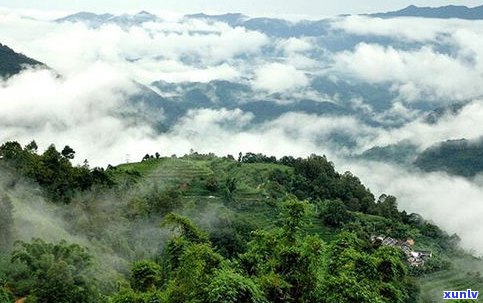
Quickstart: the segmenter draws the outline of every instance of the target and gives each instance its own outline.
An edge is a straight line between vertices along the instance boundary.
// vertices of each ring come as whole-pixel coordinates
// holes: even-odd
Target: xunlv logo
[[[472,299],[476,300],[478,297],[479,292],[477,291],[473,291],[470,289],[466,290],[468,291],[444,291],[443,298],[444,299],[448,300],[457,299]]]

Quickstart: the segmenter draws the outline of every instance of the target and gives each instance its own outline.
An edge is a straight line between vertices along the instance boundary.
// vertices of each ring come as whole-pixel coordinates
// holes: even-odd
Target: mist
[[[81,23],[57,23],[32,19],[15,13],[0,12],[1,42],[46,64],[51,69],[30,69],[0,82],[0,142],[13,140],[25,144],[35,139],[41,150],[53,143],[60,148],[67,144],[75,149],[77,165],[87,158],[93,167],[139,160],[146,154],[182,155],[191,151],[222,155],[252,152],[278,156],[306,156],[313,153],[324,154],[335,163],[338,171],[351,170],[376,194],[385,193],[397,196],[400,208],[423,215],[451,233],[459,233],[465,248],[483,253],[480,220],[483,210],[479,198],[483,193],[483,182],[437,173],[427,173],[392,164],[350,160],[350,156],[375,146],[383,146],[409,140],[421,151],[437,142],[458,138],[476,139],[482,135],[483,109],[479,97],[482,93],[483,53],[480,22],[403,18],[388,20],[354,17],[332,19],[331,30],[361,36],[401,38],[416,44],[403,46],[363,42],[343,50],[330,50],[316,39],[282,38],[220,22],[179,18],[169,18],[125,28],[110,23],[94,28]],[[385,84],[394,95],[395,99],[385,100],[389,109],[377,112],[362,96],[351,101],[356,109],[377,120],[403,121],[396,126],[386,127],[367,123],[356,116],[346,115],[331,116],[294,112],[286,113],[268,121],[255,123],[253,113],[223,108],[192,108],[163,133],[153,125],[163,123],[169,113],[141,109],[129,100],[140,91],[139,84],[149,86],[162,96],[164,92],[153,88],[150,83],[161,80],[172,83],[198,82],[205,83],[214,80],[227,80],[247,85],[263,97],[276,95],[289,102],[301,96],[323,97],[336,104],[346,101],[337,96],[318,92],[311,86],[316,77],[353,81],[368,85]],[[42,237],[51,240],[66,239],[96,247],[85,234],[74,234],[62,218],[61,210],[47,205],[31,189],[15,191],[15,220],[19,238]],[[460,112],[447,114],[434,123],[425,121],[426,113],[414,105],[423,101],[435,108],[463,102]],[[146,239],[166,236],[149,224],[138,228]],[[97,208],[111,210],[117,199],[103,195]],[[342,145],[332,139],[340,135],[352,144]],[[74,202],[81,220],[85,210]],[[113,224],[110,237],[120,231]],[[132,118],[126,118],[125,112],[135,112]]]

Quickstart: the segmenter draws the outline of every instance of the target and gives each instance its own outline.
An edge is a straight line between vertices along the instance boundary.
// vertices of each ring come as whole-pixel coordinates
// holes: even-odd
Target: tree
[[[71,160],[74,159],[75,155],[75,151],[68,145],[66,145],[61,152],[61,155],[67,159]]]
[[[326,294],[324,302],[333,302],[350,303],[354,302],[369,303],[397,302],[402,303],[416,302],[418,290],[414,283],[408,276],[408,267],[402,250],[388,246],[381,246],[371,254],[364,250],[365,243],[353,233],[341,232],[331,243],[328,251],[327,276],[323,283],[322,291]]]
[[[1,284],[0,286],[0,303],[9,303],[14,302],[14,298],[10,291],[2,286]]]
[[[395,197],[390,195],[382,194],[379,198],[375,206],[375,211],[377,215],[395,220],[397,220],[401,219],[401,215],[398,210],[397,207],[397,201]]]
[[[205,232],[201,230],[190,220],[186,217],[174,213],[170,213],[165,216],[164,220],[161,225],[161,227],[165,227],[170,225],[179,230],[181,234],[181,236],[190,242],[197,243],[208,243],[208,236]]]
[[[36,153],[38,150],[38,146],[35,140],[32,141],[28,144],[25,146],[25,150],[30,152],[32,153]]]
[[[224,195],[224,197],[227,202],[233,202],[234,200],[234,195],[237,188],[237,184],[238,182],[237,178],[233,177],[230,177],[225,180]]]
[[[26,291],[31,301],[41,303],[45,302],[74,303],[82,302],[84,303],[97,302],[98,295],[93,274],[90,270],[92,257],[88,253],[86,249],[76,244],[67,244],[64,240],[57,244],[47,243],[39,239],[34,239],[31,243],[21,242],[17,243],[17,248],[12,254],[12,262],[17,262],[26,266],[29,275],[33,280]]]
[[[319,215],[325,225],[336,228],[340,228],[354,219],[353,215],[349,212],[343,202],[339,200],[328,200],[322,207],[322,209]]]
[[[263,303],[268,302],[263,295],[257,284],[251,279],[224,267],[223,269],[217,270],[206,289],[208,296],[207,302],[212,303]]]
[[[3,158],[7,160],[11,160],[18,159],[22,153],[23,151],[22,147],[21,146],[18,142],[13,141],[9,141],[0,146],[0,158]]]
[[[248,251],[240,256],[240,262],[247,274],[258,277],[261,282],[261,287],[267,299],[271,302],[318,302],[318,290],[323,277],[323,260],[324,244],[318,236],[308,236],[303,234],[308,204],[297,200],[290,196],[284,203],[281,221],[281,227],[272,232],[259,231],[254,234],[254,239],[248,243]]]
[[[4,252],[8,251],[11,247],[13,238],[13,219],[12,214],[13,210],[13,206],[9,196],[0,193],[0,252]]]
[[[181,193],[177,188],[168,188],[161,190],[159,186],[155,184],[145,197],[146,202],[151,212],[154,213],[163,215],[175,210],[182,206],[180,197]]]
[[[160,281],[161,267],[156,263],[152,261],[146,260],[142,260],[134,263],[131,269],[131,285],[134,290],[144,292],[156,288]]]

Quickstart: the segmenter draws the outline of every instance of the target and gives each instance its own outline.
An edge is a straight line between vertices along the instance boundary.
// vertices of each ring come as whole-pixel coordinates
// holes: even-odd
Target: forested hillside
[[[383,195],[377,199],[351,172],[339,173],[325,156],[313,155],[307,158],[284,157],[280,159],[253,153],[222,157],[193,153],[180,157],[162,157],[158,154],[145,156],[142,162],[125,164],[105,169],[70,164],[76,153],[69,145],[59,151],[53,145],[40,153],[34,141],[24,147],[16,142],[7,142],[0,147],[1,192],[0,207],[0,303],[26,298],[30,302],[341,302],[437,302],[441,286],[435,286],[431,276],[453,270],[452,276],[466,276],[457,268],[451,269],[452,262],[470,257],[458,248],[459,237],[448,235],[418,215],[398,211],[396,197]],[[38,234],[34,240],[21,236],[30,223],[36,231],[46,230],[46,237]],[[431,256],[416,260],[409,258],[408,251],[431,251]],[[459,286],[483,284],[469,277],[458,282]],[[422,293],[418,281],[423,274]],[[26,210],[32,208],[37,210],[35,215]],[[475,260],[474,270],[481,265]]]
[[[17,53],[11,49],[7,46],[0,44],[0,77],[7,77],[18,73],[27,66],[34,66],[43,65],[43,63],[30,58],[22,54]]]
[[[452,174],[468,177],[472,177],[483,171],[483,141],[480,139],[474,142],[463,139],[459,140],[449,140],[433,146],[427,149],[418,156],[415,162],[416,166],[426,171],[445,171]]]

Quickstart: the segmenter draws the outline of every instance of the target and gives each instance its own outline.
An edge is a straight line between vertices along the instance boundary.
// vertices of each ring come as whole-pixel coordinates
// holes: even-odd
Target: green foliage
[[[12,303],[14,300],[12,293],[7,289],[4,287],[0,285],[0,303]]]
[[[246,219],[238,217],[232,218],[219,218],[219,220],[213,227],[209,234],[210,240],[219,253],[221,253],[224,257],[233,258],[246,250],[246,244],[249,240],[251,236],[251,232],[255,230],[256,228],[254,224]]]
[[[220,185],[218,181],[214,176],[210,176],[206,181],[205,187],[211,192],[214,193],[216,192],[220,189]]]
[[[336,228],[342,227],[354,219],[354,217],[347,209],[345,205],[342,201],[338,200],[329,200],[324,203],[321,207],[322,208],[319,214],[319,217],[325,225]]]
[[[258,232],[253,240],[249,242],[247,252],[240,256],[240,261],[242,266],[248,274],[260,277],[262,284],[262,289],[270,302],[312,302],[317,299],[318,288],[320,284],[323,255],[323,243],[317,236],[303,236],[302,234],[307,205],[292,198],[288,198],[284,205],[281,228],[273,232]]]
[[[393,144],[381,147],[382,146],[376,146],[369,149],[363,152],[359,157],[368,160],[386,162],[390,162],[400,164],[411,164],[411,163],[417,155],[417,146],[408,141],[402,141],[395,144]]]
[[[75,192],[88,190],[95,185],[103,185],[112,186],[113,182],[103,169],[98,168],[90,169],[87,164],[81,167],[74,167],[69,161],[74,157],[75,151],[68,146],[64,147],[62,154],[58,152],[54,145],[50,145],[41,155],[37,154],[37,145],[34,140],[24,148],[16,141],[7,142],[0,146],[0,157],[2,160],[0,163],[13,170],[23,176],[31,179],[38,183],[44,190],[47,196],[55,202],[70,202]]]
[[[234,196],[236,189],[237,191],[237,186],[238,180],[234,177],[230,177],[225,180],[224,189],[224,197],[226,201],[227,202],[232,203],[230,202],[234,202]]]
[[[150,192],[143,198],[146,202],[149,213],[159,214],[163,215],[175,210],[181,207],[181,195],[178,189],[174,188],[170,188],[161,190],[159,186],[154,185]]]
[[[301,231],[304,226],[305,220],[307,216],[307,212],[308,204],[305,202],[301,202],[292,197],[288,197],[284,203],[282,207],[282,228],[284,233],[284,237],[291,243],[295,243]]]
[[[210,283],[207,287],[206,290],[208,294],[207,302],[218,303],[263,303],[267,302],[257,284],[252,279],[245,277],[240,274],[228,269],[221,269],[216,271]]]
[[[452,174],[468,177],[472,177],[483,170],[483,141],[481,139],[477,142],[471,142],[465,139],[457,140],[449,140],[430,147],[418,156],[414,163],[418,167],[426,171],[445,171]]]
[[[296,196],[300,199],[307,199],[312,202],[338,199],[342,201],[350,211],[356,211],[369,212],[374,204],[374,197],[367,188],[363,186],[359,179],[348,172],[341,175],[335,171],[333,163],[328,161],[325,156],[312,155],[306,159],[283,158],[279,162],[289,165],[294,168],[293,174],[284,173],[279,170],[275,170],[270,176],[270,180],[283,187],[288,191]]]
[[[161,268],[157,263],[150,261],[146,260],[142,260],[134,263],[131,269],[131,285],[134,290],[138,291],[145,292],[151,289],[155,289],[159,282],[160,282]]]
[[[401,216],[397,208],[397,202],[395,197],[388,195],[384,194],[379,197],[379,198],[374,208],[373,214],[374,213],[382,217],[388,218],[397,221],[399,220]]]
[[[13,239],[13,217],[12,219],[13,206],[9,196],[0,193],[0,253],[8,251],[11,247]]]
[[[451,264],[449,260],[440,256],[436,255],[429,259],[425,262],[424,266],[416,267],[411,267],[410,269],[411,275],[416,276],[421,276],[425,274],[428,274],[441,271],[450,269],[451,268]]]
[[[109,299],[109,303],[168,303],[168,302],[164,293],[157,291],[149,291],[144,293],[140,292],[136,292],[131,289],[124,289],[117,293]]]
[[[408,266],[400,249],[383,245],[372,254],[364,251],[364,243],[353,234],[342,231],[331,244],[329,248],[327,278],[324,282],[324,293],[328,294],[326,302],[414,302],[415,295],[418,291],[414,284],[408,276]]]
[[[173,213],[169,213],[171,214],[166,215],[162,224],[161,223],[161,228],[170,225],[175,226],[173,227],[178,228],[182,236],[191,242],[200,243],[208,241],[208,236],[205,232],[201,230],[186,217],[182,216]]]
[[[222,256],[213,251],[209,244],[205,243],[201,244],[195,244],[188,245],[179,258],[180,259],[179,266],[172,275],[173,279],[167,284],[167,294],[169,302],[202,302],[206,300],[206,288],[210,282],[213,275],[216,270],[222,268],[224,260]]]
[[[86,302],[97,302],[98,294],[90,268],[92,258],[85,249],[75,243],[70,245],[63,241],[57,244],[53,244],[47,243],[39,239],[34,239],[31,243],[19,242],[16,249],[12,254],[12,263],[17,262],[26,266],[31,281],[24,291],[26,291],[32,302],[58,302],[63,303]]]
[[[139,164],[128,164],[102,171],[91,170],[86,162],[82,167],[71,166],[70,160],[75,154],[67,147],[60,153],[52,146],[39,156],[35,142],[23,148],[17,142],[9,142],[0,147],[1,165],[20,175],[35,179],[48,194],[69,197],[76,193],[72,203],[57,208],[71,224],[68,232],[84,235],[104,253],[113,255],[112,265],[105,266],[124,276],[125,287],[114,286],[118,280],[110,278],[112,287],[102,290],[112,303],[199,302],[417,302],[418,288],[410,276],[447,269],[446,259],[434,257],[418,270],[408,271],[406,259],[399,249],[373,246],[368,239],[376,232],[399,239],[414,238],[418,244],[437,253],[456,252],[457,236],[448,236],[436,226],[425,221],[419,216],[398,211],[395,197],[384,195],[375,204],[373,196],[358,178],[349,173],[339,174],[325,157],[313,155],[306,159],[286,157],[274,162],[270,157],[249,154],[238,163],[231,159],[193,153],[180,159],[172,158],[149,159]],[[17,296],[28,296],[31,302],[45,302],[44,298],[56,296],[55,302],[73,302],[74,298],[79,302],[104,302],[93,285],[99,284],[92,274],[87,252],[62,243],[55,245],[36,240],[31,244],[20,244],[14,254],[13,263],[0,260],[0,279],[5,278]],[[80,176],[96,178],[95,173],[103,174],[119,182],[113,191],[95,190],[82,192],[90,179],[76,179]],[[173,233],[154,229],[161,219],[161,227],[172,227]],[[9,218],[8,212],[1,211],[0,218]],[[0,207],[9,208],[9,203],[0,201]],[[6,229],[0,229],[0,235],[9,235]],[[200,223],[204,230],[194,224],[191,218]],[[175,210],[182,212],[185,216],[170,213]],[[0,224],[10,225],[8,220],[0,220]],[[130,276],[126,264],[132,264]]]

